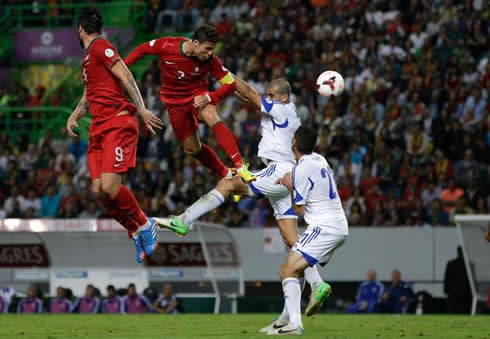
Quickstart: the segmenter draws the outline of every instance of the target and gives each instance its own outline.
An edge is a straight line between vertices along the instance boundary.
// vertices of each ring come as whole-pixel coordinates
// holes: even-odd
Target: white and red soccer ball
[[[344,80],[342,76],[338,72],[332,71],[325,71],[318,76],[317,80],[318,92],[321,96],[328,97],[332,95],[339,96],[343,92],[344,88]]]

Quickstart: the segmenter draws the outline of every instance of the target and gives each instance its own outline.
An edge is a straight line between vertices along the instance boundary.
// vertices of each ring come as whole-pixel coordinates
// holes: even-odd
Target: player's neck
[[[82,37],[83,46],[84,44],[84,49],[86,49],[91,45],[94,40],[100,37],[100,34],[94,33],[95,34],[88,35],[83,38]]]
[[[303,156],[304,156],[306,155],[295,150],[294,153],[297,164]]]
[[[184,42],[182,46],[182,51],[186,56],[190,57],[194,57],[193,53],[193,49],[191,40],[188,40]]]

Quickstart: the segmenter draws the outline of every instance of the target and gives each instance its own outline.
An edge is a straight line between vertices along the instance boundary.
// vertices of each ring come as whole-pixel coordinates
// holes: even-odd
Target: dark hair
[[[193,35],[192,40],[196,40],[200,42],[198,43],[203,43],[207,42],[216,43],[218,42],[218,36],[215,27],[211,25],[206,24],[197,28]]]
[[[115,287],[112,285],[108,285],[107,288],[107,290],[110,290],[115,291]]]
[[[100,11],[94,7],[88,8],[83,8],[78,17],[77,27],[81,26],[87,34],[95,34],[93,33],[101,34],[102,30],[103,20]]]
[[[296,130],[295,135],[296,143],[296,147],[299,152],[303,154],[311,154],[316,144],[317,139],[317,135],[316,131],[308,127],[301,126]]]
[[[136,288],[134,283],[130,283],[128,286],[128,289],[132,287],[132,288]]]

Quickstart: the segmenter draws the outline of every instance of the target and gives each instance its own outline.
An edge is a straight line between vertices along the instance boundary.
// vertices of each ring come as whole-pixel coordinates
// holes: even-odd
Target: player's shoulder
[[[107,39],[101,38],[97,38],[92,44],[88,51],[90,53],[98,55],[104,54],[106,57],[110,58],[114,56],[117,51],[117,50],[114,45],[112,45]]]
[[[91,49],[105,48],[109,47],[110,48],[115,48],[110,41],[102,37],[100,37],[95,39],[92,44],[92,48]]]

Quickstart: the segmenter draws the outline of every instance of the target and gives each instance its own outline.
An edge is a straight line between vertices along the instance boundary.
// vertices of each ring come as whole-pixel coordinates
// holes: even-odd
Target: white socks
[[[284,305],[282,313],[276,321],[276,323],[281,324],[288,324],[290,320],[289,313],[288,311],[286,302],[284,302]],[[300,289],[302,294],[305,284],[304,285],[304,280],[303,278],[299,278],[298,280],[300,284]],[[300,305],[301,303],[301,295],[300,297]],[[286,300],[286,299],[287,298],[283,299]]]
[[[305,279],[311,287],[312,290],[320,285],[323,281],[319,273],[316,265],[312,267],[307,267],[304,271]]]
[[[215,189],[203,196],[193,204],[189,207],[186,210],[180,217],[184,223],[189,224],[193,223],[197,219],[201,216],[218,207],[223,204],[225,200],[223,196],[220,192]]]
[[[301,313],[301,285],[299,279],[295,278],[287,278],[282,281],[282,285],[285,298],[285,309],[286,307],[289,314],[289,323],[296,327],[302,326]]]

